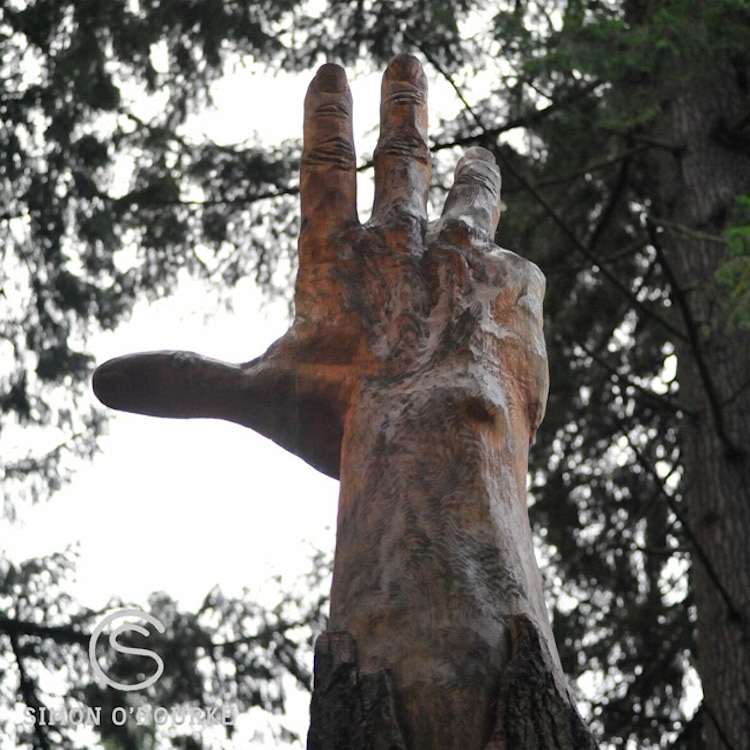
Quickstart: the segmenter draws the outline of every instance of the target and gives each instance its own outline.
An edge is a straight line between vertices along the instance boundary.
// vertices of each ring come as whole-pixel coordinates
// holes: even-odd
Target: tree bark
[[[704,693],[702,716],[707,750],[739,750],[750,745],[750,335],[730,323],[725,291],[717,285],[715,273],[726,252],[721,236],[731,214],[733,197],[748,191],[747,143],[738,143],[730,131],[731,124],[747,114],[747,95],[731,65],[722,59],[712,60],[668,101],[661,122],[664,134],[681,149],[663,157],[659,177],[663,189],[661,211],[666,227],[659,239],[665,266],[672,282],[672,296],[685,324],[685,339],[677,343],[680,395],[687,411],[683,421],[684,483],[690,536],[693,544],[692,589],[697,610],[698,666]]]
[[[329,633],[318,639],[309,743],[311,750],[382,748],[425,750],[575,749],[595,746],[578,714],[561,669],[544,600],[526,508],[528,450],[544,412],[549,376],[541,321],[544,279],[536,265],[492,243],[500,212],[500,173],[489,151],[471,148],[460,161],[441,218],[430,224],[425,217],[430,161],[426,138],[426,81],[417,60],[403,54],[391,62],[383,78],[380,139],[375,154],[376,187],[372,219],[363,225],[357,220],[350,96],[343,70],[330,64],[320,68],[307,95],[301,179],[301,227],[295,320],[290,331],[262,356],[244,365],[228,365],[185,353],[148,353],[119,358],[99,367],[93,383],[98,396],[112,407],[165,416],[216,416],[250,426],[341,481]]]
[[[407,746],[397,720],[390,674],[384,669],[364,674],[358,669],[355,644],[350,634],[345,632],[329,632],[320,636],[316,643],[314,692],[311,704],[311,722],[308,738],[307,750],[407,750]],[[567,696],[561,692],[553,676],[557,668],[534,624],[523,615],[509,619],[511,657],[505,669],[492,716],[494,725],[485,750],[518,750],[542,748],[555,748],[561,750],[596,750],[596,744]],[[442,747],[464,747],[460,740]],[[438,725],[441,720],[433,716],[432,725]]]

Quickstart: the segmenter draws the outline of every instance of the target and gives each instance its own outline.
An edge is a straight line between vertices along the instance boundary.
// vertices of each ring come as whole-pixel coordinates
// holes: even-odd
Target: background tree
[[[210,99],[210,83],[241,58],[307,71],[324,60],[381,64],[396,51],[415,51],[464,98],[459,117],[433,126],[436,204],[456,158],[452,146],[481,145],[495,152],[504,175],[506,208],[497,240],[530,256],[547,273],[547,338],[553,375],[549,408],[532,455],[531,508],[555,615],[555,628],[566,669],[586,692],[595,729],[614,746],[740,748],[749,744],[747,647],[750,529],[748,489],[748,203],[748,71],[750,12],[744,0],[622,0],[478,3],[413,0],[379,3],[334,0],[318,3],[129,2],[96,0],[9,2],[0,5],[0,66],[5,86],[0,94],[2,298],[1,433],[6,513],[20,493],[42,498],[65,478],[73,460],[92,453],[100,419],[77,406],[91,366],[84,341],[91,330],[115,327],[140,295],[161,296],[173,289],[182,268],[226,286],[250,273],[267,286],[290,255],[299,146],[293,142],[275,148],[190,142],[183,123]],[[706,694],[698,712],[688,687],[697,668]],[[147,112],[136,103],[144,93],[161,105]],[[13,445],[45,446],[37,453],[10,449]],[[3,649],[11,654],[10,634],[4,626]]]
[[[554,372],[571,372],[571,381],[556,390],[542,443],[536,450],[541,484],[536,510],[571,577],[586,593],[569,613],[563,605],[556,621],[561,639],[573,643],[600,640],[588,653],[620,683],[602,716],[606,736],[628,736],[633,715],[651,723],[654,742],[682,722],[675,713],[675,687],[688,653],[697,663],[705,694],[701,712],[705,747],[743,747],[749,740],[747,651],[741,645],[746,631],[750,564],[746,542],[750,521],[747,491],[748,335],[716,277],[727,256],[725,231],[732,221],[734,203],[748,187],[747,6],[733,3],[648,3],[568,4],[559,21],[520,7],[496,17],[496,31],[517,51],[518,98],[545,102],[548,114],[533,125],[540,156],[524,163],[506,149],[506,170],[537,218],[535,234],[524,241],[544,253],[539,259],[551,282],[548,297],[551,343],[560,358]],[[577,553],[570,549],[570,527],[559,523],[564,506],[571,521],[578,515]],[[690,589],[677,594],[674,575],[686,563],[691,565]],[[511,222],[521,218],[528,233],[527,213],[508,211]],[[526,55],[529,33],[534,40],[535,57]],[[509,117],[523,117],[523,103]]]

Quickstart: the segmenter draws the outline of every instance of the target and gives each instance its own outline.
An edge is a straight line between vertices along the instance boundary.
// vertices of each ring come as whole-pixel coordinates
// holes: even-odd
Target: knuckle
[[[406,131],[385,138],[381,138],[374,152],[374,157],[377,161],[390,156],[402,159],[407,158],[426,164],[431,162],[432,156],[423,136],[419,133]]]
[[[458,187],[464,186],[479,187],[487,192],[488,196],[496,201],[499,200],[501,185],[501,179],[499,170],[496,165],[487,162],[473,161],[466,161],[462,160],[457,166],[454,181],[454,185]]]
[[[355,165],[355,155],[353,145],[349,139],[342,136],[332,136],[319,141],[305,152],[302,158],[302,165],[308,167],[331,166],[338,169],[347,170],[353,169]]]
[[[406,82],[395,82],[391,81],[387,87],[382,99],[383,104],[388,105],[415,107],[423,107],[426,103],[426,92],[422,87]]]

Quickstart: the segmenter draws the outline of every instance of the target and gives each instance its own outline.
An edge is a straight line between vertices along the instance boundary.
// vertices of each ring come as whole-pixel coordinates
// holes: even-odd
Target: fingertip
[[[345,91],[348,84],[345,69],[339,65],[334,63],[324,63],[318,70],[312,82],[316,91],[323,93],[340,93]]]
[[[389,62],[385,72],[385,77],[390,80],[403,82],[422,83],[426,84],[426,76],[422,66],[418,58],[410,54],[402,53],[392,58]]]
[[[494,156],[491,151],[481,147],[471,147],[463,154],[456,167],[454,179],[456,183],[465,182],[473,182],[479,184],[496,197],[499,202],[502,183],[501,172]]]
[[[356,222],[356,161],[352,125],[352,98],[344,68],[334,63],[326,63],[319,68],[309,86],[304,107],[303,147],[300,176],[300,203],[302,224],[299,247],[299,261],[301,267],[311,260],[321,261],[330,255],[332,248],[329,238],[330,233],[349,223]]]
[[[401,218],[424,220],[426,216],[426,207],[431,167],[431,155],[427,139],[427,79],[420,61],[412,55],[400,54],[391,59],[382,78],[380,136],[374,153],[375,187],[372,221],[381,222]]]
[[[493,164],[497,164],[494,154],[489,150],[483,147],[477,146],[472,146],[465,151],[459,163],[462,161],[484,161]]]
[[[95,395],[102,404],[111,408],[116,408],[125,400],[130,389],[130,379],[116,368],[113,362],[109,361],[98,367],[92,377],[92,388]]]

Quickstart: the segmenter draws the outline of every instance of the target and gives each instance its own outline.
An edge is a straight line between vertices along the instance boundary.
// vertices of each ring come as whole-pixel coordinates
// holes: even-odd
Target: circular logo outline
[[[145,689],[156,682],[164,672],[164,663],[162,658],[155,652],[149,649],[136,648],[125,646],[117,642],[117,636],[124,632],[133,630],[144,636],[148,637],[150,633],[145,627],[132,623],[125,623],[114,629],[109,635],[108,641],[113,650],[126,654],[147,656],[157,662],[157,670],[152,676],[132,685],[118,682],[110,678],[104,671],[98,662],[96,655],[96,647],[100,636],[108,624],[114,620],[125,617],[135,617],[145,620],[155,627],[158,632],[163,634],[166,628],[159,619],[148,613],[136,608],[124,608],[113,612],[103,618],[94,629],[89,639],[88,655],[92,669],[97,680],[118,690],[127,692]]]

